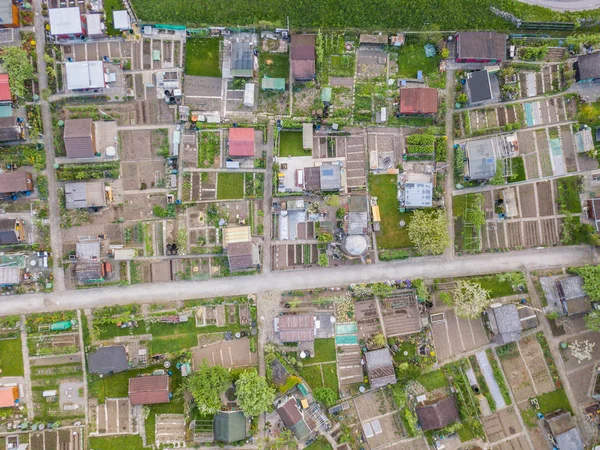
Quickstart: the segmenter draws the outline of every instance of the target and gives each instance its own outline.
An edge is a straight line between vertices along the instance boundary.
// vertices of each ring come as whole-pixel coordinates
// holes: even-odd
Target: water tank
[[[105,150],[106,156],[114,157],[116,154],[116,148],[113,146],[108,146]]]

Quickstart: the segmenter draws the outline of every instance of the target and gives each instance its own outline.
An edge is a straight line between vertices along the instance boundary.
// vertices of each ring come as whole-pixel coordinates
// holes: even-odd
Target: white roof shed
[[[65,65],[68,90],[75,90],[99,88],[105,88],[104,66],[102,61],[79,61],[77,62],[66,62]]]
[[[125,10],[121,10],[117,11],[113,11],[113,25],[115,29],[122,30],[127,30],[131,29],[131,21],[128,12]]]
[[[101,20],[101,14],[86,14],[85,17],[87,28],[87,34],[92,36],[95,35],[103,35],[103,26]]]
[[[68,8],[53,8],[49,9],[50,30],[50,34],[54,36],[61,35],[70,35],[81,34],[83,31],[81,21],[80,9],[77,7],[70,7]]]

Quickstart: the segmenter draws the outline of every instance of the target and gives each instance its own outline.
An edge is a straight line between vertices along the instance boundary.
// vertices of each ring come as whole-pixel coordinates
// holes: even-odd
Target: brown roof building
[[[252,242],[238,242],[227,245],[227,253],[229,265],[229,269],[232,271],[254,268],[253,247]]]
[[[437,90],[432,88],[405,88],[400,90],[400,114],[436,114],[438,111],[438,103]]]
[[[311,430],[297,407],[295,398],[291,398],[284,404],[276,410],[282,421],[285,427],[292,431],[298,440],[304,440],[311,434]]]
[[[0,174],[0,194],[9,194],[33,191],[34,186],[32,174],[27,172],[7,172]]]
[[[388,37],[387,34],[374,35],[370,34],[361,34],[359,38],[359,45],[374,45],[378,46],[387,45],[388,41]]]
[[[500,63],[506,58],[506,49],[507,35],[495,32],[475,31],[477,32],[460,32],[455,36],[456,46],[456,62],[495,63]]]
[[[365,353],[367,372],[370,384],[373,389],[396,383],[396,377],[391,354],[387,347],[373,351],[369,351]]]
[[[24,225],[22,221],[17,219],[0,219],[0,244],[15,244],[23,241],[25,237],[25,229]]]
[[[307,314],[301,314],[295,315],[291,313],[275,318],[275,330],[279,332],[279,337],[282,342],[309,342],[314,340],[315,332],[315,320],[314,316]]]
[[[168,403],[170,400],[170,389],[169,384],[170,380],[168,375],[160,375],[156,376],[146,376],[130,378],[129,381],[129,397],[131,405],[143,405],[163,403]]]
[[[0,118],[0,142],[5,142],[16,141],[24,138],[22,126],[17,122],[17,116],[11,116],[7,117]]]
[[[315,38],[315,35],[295,34],[291,38],[291,69],[293,79],[297,81],[309,81],[314,79],[316,74]]]
[[[92,119],[88,118],[89,119],[69,119],[65,121],[64,135],[64,139],[67,156],[70,158],[93,158],[95,155],[95,140],[94,129]]]
[[[416,408],[416,413],[421,427],[424,431],[440,429],[443,428],[449,424],[459,420],[459,415],[456,402],[453,396],[450,396],[424,403],[423,405]]]

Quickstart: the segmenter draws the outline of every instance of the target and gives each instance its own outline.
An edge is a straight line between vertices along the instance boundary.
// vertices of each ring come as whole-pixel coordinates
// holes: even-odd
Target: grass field
[[[290,68],[289,57],[287,53],[267,53],[261,52],[259,55],[259,65],[261,77],[266,76],[273,78],[284,78],[288,81]]]
[[[442,371],[439,369],[421,375],[417,380],[418,382],[422,384],[424,388],[428,391],[432,391],[439,388],[443,387],[448,386],[448,381]]]
[[[328,339],[314,339],[314,348],[315,352],[314,357],[310,359],[310,363],[325,362],[336,361],[336,352],[335,341],[333,337]]]
[[[142,442],[142,438],[138,435],[128,435],[130,436],[107,437],[89,437],[89,448],[96,450],[121,450],[125,449],[130,450],[144,450],[145,448]]]
[[[558,195],[558,200],[559,208],[573,213],[579,213],[582,211],[581,202],[579,195],[582,188],[582,178],[578,176],[572,176],[568,177],[557,179]]]
[[[322,381],[321,374],[319,365],[315,365],[313,366],[306,366],[299,370],[299,374],[310,387],[312,389],[316,389],[324,386]]]
[[[108,340],[113,338],[117,336],[123,336],[145,334],[146,330],[145,328],[144,321],[137,321],[139,327],[131,328],[121,328],[116,326],[116,324],[110,324],[110,323],[100,326],[100,331],[97,338],[100,340]]]
[[[418,39],[411,39],[409,36],[406,40],[406,44],[398,49],[398,74],[400,77],[413,78],[417,78],[417,73],[420,69],[424,76],[431,74],[437,73],[440,57],[437,55],[430,58],[426,57],[424,48],[425,42],[422,42]]]
[[[2,376],[22,376],[24,373],[21,338],[19,337],[16,339],[4,340],[0,341],[0,368],[2,371]]]
[[[557,410],[562,409],[568,411],[572,413],[573,412],[569,401],[563,388],[547,393],[541,395],[537,397],[539,403],[540,409],[541,414],[548,414]]]
[[[153,371],[150,369],[138,369],[127,371],[97,379],[88,383],[89,392],[89,396],[98,398],[100,403],[104,403],[106,397],[127,397],[128,395],[129,378],[134,377],[140,374]]]
[[[186,42],[186,51],[185,74],[189,75],[215,77],[221,77],[221,71],[219,53],[219,39],[200,38],[198,39],[188,39]]]
[[[303,133],[300,131],[282,131],[280,134],[280,149],[279,153],[280,157],[297,156],[310,156],[311,152],[303,149]]]
[[[410,361],[411,359],[415,357],[416,353],[416,345],[410,342],[406,341],[400,344],[398,349],[395,353],[393,357],[394,361],[401,363]],[[407,352],[407,355],[404,355],[404,352]]]
[[[526,176],[524,164],[523,157],[512,158],[512,176],[507,180],[511,183],[523,181],[527,180]]]
[[[124,6],[121,0],[104,0],[103,4],[104,6],[104,10],[106,13],[106,18],[105,22],[106,26],[106,33],[110,36],[120,36],[122,32],[120,30],[116,30],[113,25],[113,10],[123,10]]]
[[[306,447],[304,447],[304,450],[332,450],[332,447],[326,439],[322,437],[321,437],[314,441],[313,443]]]
[[[324,387],[330,389],[338,395],[338,390],[337,365],[334,363],[325,363],[320,365],[308,366],[303,367],[299,372],[300,375],[310,387],[312,390]],[[321,368],[323,373],[321,378]]]
[[[322,364],[324,383],[323,387],[329,388],[330,389],[337,394],[338,394],[339,389],[337,373],[337,365],[334,363],[327,364]]]
[[[217,199],[219,200],[244,199],[244,173],[219,173],[217,180]]]
[[[401,213],[399,210],[399,204],[397,198],[396,175],[369,175],[369,191],[372,196],[377,196],[381,217],[381,230],[377,235],[377,245],[379,249],[389,249],[411,247],[412,245],[408,236],[408,232],[407,227],[412,216],[411,212]],[[406,221],[406,226],[402,228],[398,225],[401,220]]]
[[[500,281],[499,277],[499,273],[495,275],[491,275],[476,277],[472,277],[468,279],[472,281],[478,283],[485,289],[489,291],[490,298],[495,298],[513,295],[515,291],[512,286],[512,282],[509,280]],[[526,286],[523,287],[526,289]]]

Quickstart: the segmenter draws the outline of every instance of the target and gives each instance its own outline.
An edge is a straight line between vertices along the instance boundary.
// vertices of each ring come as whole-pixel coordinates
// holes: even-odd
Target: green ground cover
[[[130,450],[144,450],[145,448],[142,442],[142,438],[138,435],[127,435],[129,436],[107,437],[89,437],[89,447],[95,450],[121,450],[125,449]]]
[[[398,349],[395,353],[393,357],[394,361],[401,363],[403,362],[407,362],[411,360],[416,356],[416,345],[410,342],[406,341],[400,344]],[[407,352],[407,355],[404,355],[404,352]]]
[[[111,323],[98,326],[98,333],[97,338],[100,340],[109,340],[115,337],[119,336],[138,335],[146,333],[146,329],[143,321],[137,321],[139,327],[129,328],[123,328],[119,327],[115,324]]]
[[[337,373],[337,365],[334,363],[323,363],[323,364],[311,366],[305,366],[298,371],[300,375],[310,387],[312,389],[323,388],[323,387],[331,389],[337,395],[339,391]],[[321,377],[321,367],[324,374]]]
[[[332,446],[330,444],[325,438],[321,437],[315,441],[308,446],[303,448],[305,449],[303,450],[332,450]]]
[[[416,380],[428,391],[432,391],[439,388],[443,387],[448,386],[448,381],[441,369],[439,369],[423,374]]]
[[[198,341],[197,334],[182,334],[184,335],[167,336],[157,339],[153,339],[150,344],[150,351],[152,354],[169,353],[175,353],[198,345]]]
[[[244,0],[215,0],[211,2],[192,0],[166,0],[160,3],[153,0],[132,0],[133,6],[142,21],[157,23],[171,23],[191,26],[212,25],[216,24],[237,26],[264,23],[268,23],[272,26],[285,26],[287,16],[290,22],[296,27],[326,28],[399,29],[411,30],[430,29],[435,25],[442,30],[513,30],[515,26],[490,12],[491,5],[518,16],[522,20],[547,22],[560,21],[570,22],[581,17],[596,19],[599,10],[561,13],[544,8],[525,4],[515,0],[439,0],[433,5],[425,0],[417,0],[410,2],[399,0],[383,0],[374,8],[365,8],[362,0],[342,0],[334,3],[328,2],[316,2],[308,9],[304,3],[267,0],[260,2],[248,2]]]
[[[513,280],[508,277],[507,279],[503,279],[501,274],[497,274],[493,275],[490,275],[474,277],[468,277],[469,280],[480,284],[481,287],[489,291],[490,298],[495,298],[513,295],[517,292],[513,288]],[[525,291],[527,287],[524,285]]]
[[[106,33],[110,36],[120,36],[122,32],[114,28],[113,21],[113,10],[123,10],[124,6],[121,0],[104,0],[103,4],[104,6],[104,10],[106,13],[106,17],[105,21],[106,27]]]
[[[420,69],[424,75],[437,74],[440,59],[439,55],[430,58],[425,55],[424,45],[427,43],[419,38],[406,37],[406,44],[397,50],[398,54],[398,76],[408,78],[417,78],[417,73]]]
[[[523,157],[512,158],[512,176],[507,180],[511,183],[523,181],[527,180],[526,176],[524,164]]]
[[[299,370],[299,374],[310,387],[311,389],[315,389],[323,387],[320,368],[318,364],[313,366],[307,366],[303,367]]]
[[[273,78],[284,78],[287,80],[289,77],[290,63],[288,53],[267,53],[261,52],[259,55],[259,66],[261,77],[266,76]]]
[[[198,145],[198,167],[212,167],[215,161],[220,156],[220,138],[218,132],[205,131],[200,134]]]
[[[378,248],[382,249],[403,248],[412,246],[408,234],[407,227],[412,216],[411,212],[401,213],[399,210],[399,204],[397,198],[396,175],[369,175],[369,191],[372,196],[377,196],[381,219],[381,231],[377,234],[377,240]],[[398,225],[401,220],[406,221],[406,226],[402,228]]]
[[[280,148],[279,153],[280,157],[297,156],[310,156],[311,152],[303,149],[303,133],[300,131],[282,131],[280,134]]]
[[[568,211],[572,213],[579,213],[582,211],[581,202],[579,195],[582,189],[582,177],[578,176],[571,176],[569,177],[561,178],[557,180],[558,196],[558,203],[561,211]]]
[[[570,403],[563,388],[557,390],[543,394],[537,397],[539,404],[540,408],[540,412],[545,415],[553,412],[559,409],[562,409],[573,413]]]
[[[324,383],[323,387],[330,389],[338,395],[339,390],[337,372],[337,365],[334,363],[330,363],[328,364],[322,364]]]
[[[0,340],[0,368],[2,371],[2,376],[22,376],[24,373],[21,339],[19,335],[16,339]]]
[[[188,39],[186,42],[185,74],[189,75],[215,77],[221,77],[221,71],[219,53],[219,39],[205,38],[199,38],[197,39]],[[167,5],[163,6],[163,16],[167,11]],[[159,19],[163,24],[162,19]]]
[[[336,361],[336,351],[335,342],[334,338],[318,338],[314,340],[314,353],[313,358],[309,359],[310,363],[325,362]]]
[[[217,180],[217,200],[223,200],[244,199],[244,173],[219,173]]]

